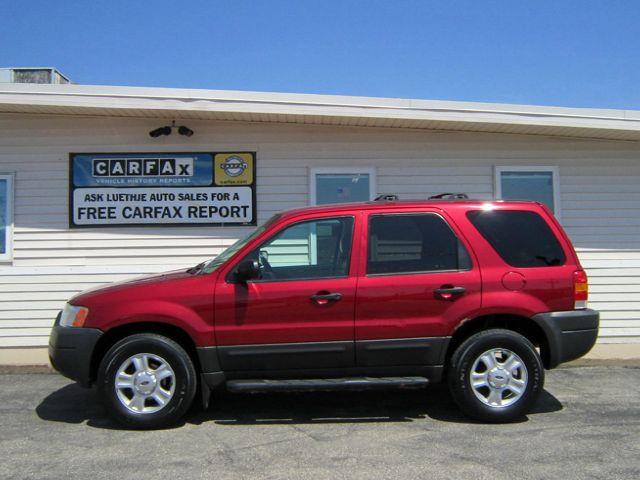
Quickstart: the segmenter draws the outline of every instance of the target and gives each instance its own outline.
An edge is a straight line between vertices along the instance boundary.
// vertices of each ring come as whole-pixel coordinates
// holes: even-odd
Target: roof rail
[[[381,194],[374,199],[374,201],[396,201],[399,199],[398,195],[394,194]]]
[[[469,198],[467,194],[463,193],[444,193],[435,195],[429,197],[429,199],[467,199]]]

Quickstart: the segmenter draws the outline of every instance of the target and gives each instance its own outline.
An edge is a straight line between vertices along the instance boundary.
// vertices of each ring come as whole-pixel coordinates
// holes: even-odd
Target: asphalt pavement
[[[518,422],[505,425],[486,425],[473,422],[461,415],[442,386],[416,391],[239,395],[219,394],[206,412],[192,411],[183,425],[162,431],[127,431],[112,422],[106,414],[95,391],[83,389],[55,374],[0,374],[0,478],[5,479],[129,479],[248,479],[420,479],[640,479],[640,367],[582,367],[558,369],[547,373],[546,389],[534,412]]]

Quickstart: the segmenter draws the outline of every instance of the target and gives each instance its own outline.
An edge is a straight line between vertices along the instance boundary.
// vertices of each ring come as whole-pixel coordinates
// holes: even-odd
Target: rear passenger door
[[[479,270],[472,258],[469,247],[456,228],[443,212],[435,209],[431,211],[381,211],[368,213],[366,220],[366,253],[362,255],[361,276],[358,281],[355,322],[356,362],[358,366],[437,365],[442,363],[448,337],[459,322],[480,306],[481,294],[481,280]]]

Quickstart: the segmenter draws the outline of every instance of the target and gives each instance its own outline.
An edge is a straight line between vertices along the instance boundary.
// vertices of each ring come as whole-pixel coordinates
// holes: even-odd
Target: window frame
[[[6,235],[6,253],[0,253],[0,262],[4,263],[13,261],[13,242],[14,220],[14,197],[15,193],[14,186],[14,182],[15,174],[0,174],[0,181],[7,181],[7,201],[6,206],[7,210],[6,214],[7,224],[5,229]]]
[[[494,184],[495,200],[503,200],[502,195],[502,191],[501,176],[503,172],[547,172],[552,174],[552,183],[554,208],[551,210],[555,217],[559,220],[561,219],[560,190],[559,173],[559,167],[555,166],[494,166]]]
[[[346,275],[323,277],[309,277],[290,279],[253,279],[246,282],[249,283],[274,283],[283,282],[308,281],[338,279],[348,278],[352,276],[352,269],[353,253],[357,231],[356,226],[358,220],[355,215],[347,214],[342,215],[333,215],[302,219],[288,223],[258,244],[256,247],[250,249],[229,271],[226,276],[226,283],[235,284],[234,273],[238,265],[245,260],[253,252],[272,240],[286,229],[301,224],[321,221],[326,220],[343,219],[348,218],[352,219],[352,224],[351,241],[347,263],[347,271]]]
[[[474,259],[470,249],[445,217],[438,212],[430,211],[418,211],[416,212],[373,212],[368,215],[367,222],[367,228],[365,236],[366,245],[364,269],[364,275],[367,277],[380,277],[385,276],[408,275],[434,274],[447,273],[469,272],[473,270],[475,266]],[[423,270],[419,271],[379,273],[368,273],[370,248],[371,246],[370,240],[371,222],[373,218],[383,216],[416,216],[418,215],[426,215],[437,216],[445,223],[459,243],[466,251],[469,258],[469,267],[464,269]]]
[[[319,174],[369,174],[369,201],[374,200],[377,195],[376,186],[377,184],[376,171],[375,167],[316,167],[310,168],[309,175],[309,205],[313,206],[317,205],[317,193],[316,176]]]

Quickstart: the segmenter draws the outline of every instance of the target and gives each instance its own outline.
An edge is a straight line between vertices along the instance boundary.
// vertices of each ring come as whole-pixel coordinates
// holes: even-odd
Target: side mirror
[[[257,260],[252,260],[248,259],[239,263],[236,268],[235,277],[238,282],[244,283],[250,280],[259,278],[261,274],[259,264]]]

